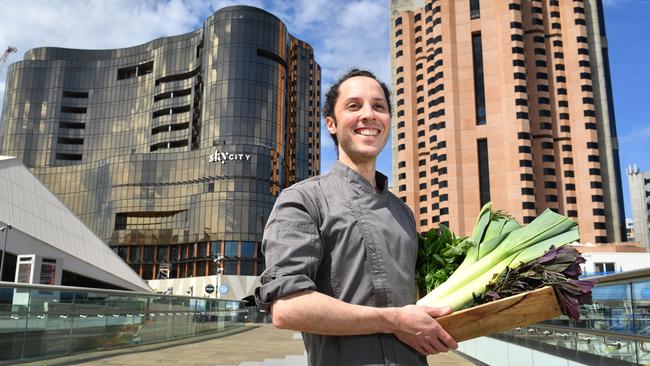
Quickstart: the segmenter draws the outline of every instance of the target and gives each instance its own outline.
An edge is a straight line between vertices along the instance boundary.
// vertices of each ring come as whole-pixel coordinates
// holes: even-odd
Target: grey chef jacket
[[[265,228],[262,247],[266,260],[266,269],[261,277],[261,286],[256,289],[256,300],[261,309],[268,310],[274,300],[305,290],[314,290],[349,303],[377,307],[400,307],[414,302],[414,276],[418,243],[414,218],[410,209],[386,188],[387,178],[379,172],[376,176],[379,193],[359,173],[337,161],[330,173],[305,180],[283,190],[275,204]],[[311,366],[402,365],[427,365],[425,357],[397,339],[394,334],[377,334],[353,336],[327,336],[303,333],[303,339]]]

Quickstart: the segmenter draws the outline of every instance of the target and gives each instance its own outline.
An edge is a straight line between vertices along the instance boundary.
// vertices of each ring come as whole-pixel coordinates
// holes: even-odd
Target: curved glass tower
[[[0,132],[0,153],[19,157],[83,222],[127,260],[144,279],[156,278],[165,263],[171,278],[217,274],[217,267],[211,260],[219,253],[225,256],[224,274],[257,275],[264,269],[259,246],[266,218],[280,189],[319,173],[320,70],[310,45],[291,36],[282,21],[268,12],[245,5],[221,9],[207,19],[202,29],[183,35],[161,38],[136,47],[110,50],[79,50],[47,47],[28,50],[23,60],[9,67]]]

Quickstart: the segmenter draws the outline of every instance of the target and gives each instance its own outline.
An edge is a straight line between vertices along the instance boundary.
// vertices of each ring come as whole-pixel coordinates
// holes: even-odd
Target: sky
[[[201,28],[205,18],[224,6],[242,4],[260,7],[278,16],[287,26],[290,33],[312,45],[316,59],[322,68],[322,90],[326,91],[333,81],[352,67],[360,67],[370,70],[390,86],[389,34],[389,13],[387,0],[275,0],[228,1],[176,0],[157,1],[151,0],[102,0],[84,1],[62,0],[1,0],[0,5],[0,49],[10,46],[18,47],[18,52],[11,55],[4,67],[0,67],[0,107],[4,94],[7,65],[19,61],[27,49],[50,46],[89,49],[122,48],[142,44],[159,37],[183,34]],[[631,217],[625,167],[636,163],[642,171],[650,170],[650,155],[646,151],[650,143],[650,115],[643,108],[650,103],[650,94],[646,90],[650,83],[650,0],[603,0],[604,5],[618,137],[619,136],[621,172],[624,193],[626,217]],[[322,171],[328,171],[331,164],[336,158],[334,146],[323,125],[321,143]],[[390,141],[378,159],[378,169],[390,177],[391,169]]]

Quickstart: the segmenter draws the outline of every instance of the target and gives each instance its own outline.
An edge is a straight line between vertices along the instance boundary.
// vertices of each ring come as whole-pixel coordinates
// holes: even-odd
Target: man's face
[[[326,118],[327,128],[330,134],[336,134],[339,146],[339,159],[343,162],[349,161],[358,164],[374,161],[387,142],[390,125],[390,116],[387,102],[383,90],[377,81],[370,77],[358,76],[347,79],[339,87],[339,95],[334,108],[334,114],[336,121],[331,117]]]

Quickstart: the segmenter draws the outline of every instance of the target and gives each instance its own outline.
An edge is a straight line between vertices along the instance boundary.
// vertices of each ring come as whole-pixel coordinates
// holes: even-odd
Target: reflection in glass
[[[146,263],[185,260],[221,253],[220,243],[228,242],[224,255],[239,257],[237,242],[260,244],[265,221],[280,190],[320,172],[320,69],[310,45],[290,35],[280,19],[260,9],[242,6],[220,9],[204,22],[204,28],[187,34],[162,38],[139,46],[112,50],[67,50],[52,48],[29,49],[24,60],[9,67],[1,134],[0,153],[17,157],[100,238],[117,250],[118,254],[148,280],[158,275]],[[175,266],[171,277],[199,275],[199,266]],[[40,108],[25,108],[27,101],[33,106],[47,105],[54,113],[43,114]],[[218,152],[226,154],[226,160],[210,162],[210,155]],[[252,257],[249,244],[242,244],[241,257]],[[40,129],[26,128],[39,120]],[[61,61],[69,65],[61,69]]]

